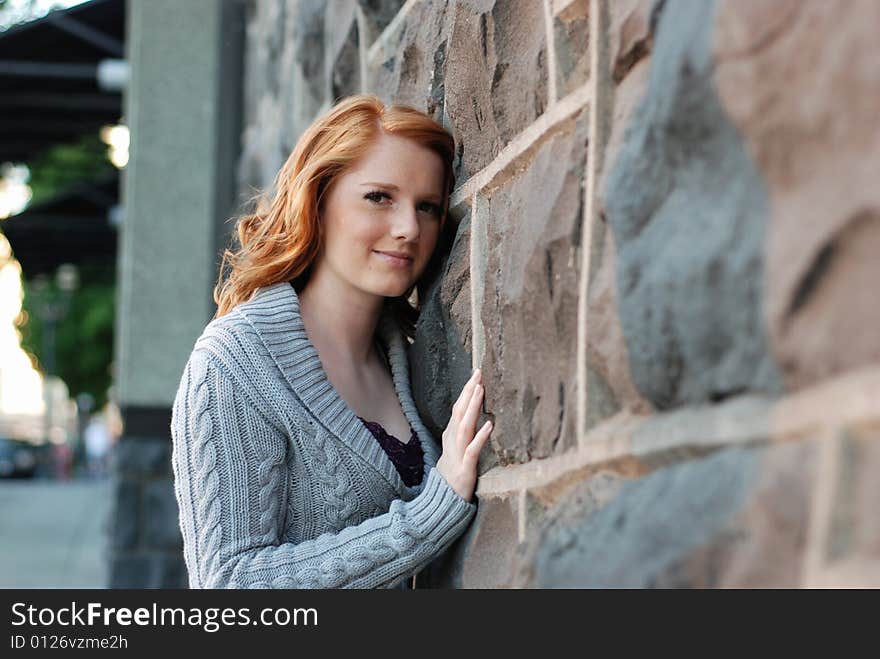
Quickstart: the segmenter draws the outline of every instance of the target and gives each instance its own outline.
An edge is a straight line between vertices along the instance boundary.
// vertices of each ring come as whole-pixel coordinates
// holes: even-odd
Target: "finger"
[[[465,458],[475,461],[477,460],[483,448],[490,438],[492,430],[494,427],[491,421],[487,421],[481,428],[472,441],[465,450]]]
[[[484,390],[482,385],[475,385],[474,391],[468,406],[462,419],[459,425],[459,435],[464,446],[468,444],[474,439],[476,422],[478,420],[483,398]]]
[[[479,379],[480,369],[476,369],[469,380],[465,384],[452,410],[453,416],[456,422],[460,421],[464,413],[467,409],[473,394],[474,389]]]
[[[476,381],[476,370],[463,387],[458,398],[453,406],[453,412],[459,411],[467,405],[467,403],[470,399],[471,392]]]

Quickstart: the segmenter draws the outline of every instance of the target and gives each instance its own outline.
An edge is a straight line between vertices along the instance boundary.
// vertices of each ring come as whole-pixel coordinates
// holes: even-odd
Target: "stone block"
[[[282,60],[287,41],[285,29],[290,11],[286,0],[273,1],[249,4],[246,19],[244,56],[242,153],[239,158],[237,173],[239,188],[247,191],[249,197],[255,189],[261,189],[269,185],[286,154],[280,140],[281,116],[278,107],[278,99],[285,85],[282,75]]]
[[[178,552],[168,553],[163,552],[151,556],[148,581],[148,588],[161,589],[188,589],[188,576],[185,563],[182,554]]]
[[[143,546],[156,549],[182,549],[182,538],[179,526],[178,507],[174,491],[172,480],[161,479],[144,482],[140,516],[143,531],[142,536]]]
[[[393,102],[412,106],[429,114],[439,121],[443,122],[445,88],[444,84],[449,30],[449,21],[454,9],[452,3],[417,3],[405,16],[394,33],[385,35],[385,40],[380,45],[376,59],[369,63],[369,88],[387,103]]]
[[[611,77],[616,83],[620,83],[638,62],[650,55],[655,20],[659,15],[660,6],[653,0],[616,0],[608,3],[609,15],[609,22],[607,39]]]
[[[485,283],[481,317],[485,333],[483,376],[486,388],[485,409],[496,418],[492,444],[501,465],[559,453],[576,444],[576,346],[581,224],[583,216],[583,189],[587,136],[587,111],[583,111],[561,125],[493,181],[483,193],[487,200],[487,246],[486,271],[471,274]]]
[[[522,515],[524,519],[524,537],[517,547],[515,562],[516,570],[513,582],[515,588],[536,588],[536,569],[538,565],[538,554],[543,545],[545,536],[550,533],[567,534],[566,530],[577,524],[573,521],[593,514],[615,497],[625,480],[617,474],[600,471],[586,478],[572,482],[578,474],[572,474],[547,485],[532,487],[525,492]],[[572,542],[573,535],[564,542]]]
[[[506,498],[480,498],[478,512],[463,541],[464,556],[461,568],[460,588],[508,588],[513,586],[517,569],[516,558],[519,541],[519,507],[517,495]]]
[[[457,176],[462,182],[490,163],[501,149],[543,113],[548,103],[546,33],[542,2],[519,3],[487,0],[457,3],[446,56],[446,111],[462,150]]]
[[[325,19],[326,3],[322,0],[302,0],[295,2],[274,2],[249,4],[245,42],[244,108],[241,150],[237,173],[238,185],[244,199],[250,199],[256,192],[268,188],[302,132],[318,113],[325,99],[332,74],[325,71]],[[340,61],[340,81],[343,68]]]
[[[723,450],[708,457],[666,467],[638,480],[624,482],[598,505],[578,501],[561,503],[548,510],[542,532],[535,537],[535,587],[798,587],[805,554],[811,496],[815,481],[818,441],[805,441],[756,449],[734,448]],[[575,488],[572,497],[582,489]]]
[[[109,589],[137,589],[148,588],[152,571],[152,558],[149,554],[141,553],[120,553],[111,557],[109,571]]]
[[[783,387],[763,320],[763,259],[768,208],[767,189],[740,135],[728,119],[712,81],[711,30],[715,4],[666,1],[658,17],[647,94],[631,116],[604,191],[604,209],[616,243],[616,275],[619,312],[634,383],[642,395],[658,409],[720,400],[747,391],[778,395]]]
[[[834,568],[835,564],[872,563],[876,566],[880,565],[880,517],[877,513],[877,508],[880,503],[880,428],[876,427],[853,428],[842,431],[837,447],[836,466],[829,513],[828,534],[825,540],[823,564]],[[862,585],[879,585],[863,582]]]
[[[111,559],[109,587],[115,589],[139,589],[188,588],[188,577],[184,560],[180,552],[170,553],[141,551],[137,552],[118,554]]]
[[[116,469],[124,476],[138,478],[168,476],[172,474],[171,457],[172,446],[170,438],[144,439],[129,439],[123,436],[114,449]]]
[[[730,2],[719,2],[712,35],[717,87],[724,109],[740,134],[764,182],[769,210],[764,251],[766,262],[762,273],[764,318],[787,390],[796,390],[843,372],[880,361],[880,306],[876,301],[875,283],[880,279],[880,188],[876,184],[880,161],[880,79],[877,75],[880,50],[877,45],[876,25],[880,24],[880,5],[870,0],[848,3],[845,11],[819,0],[764,3],[753,0]]]
[[[587,82],[589,75],[589,0],[576,0],[554,17],[554,42],[556,53],[556,76],[557,98],[562,98]]]
[[[640,415],[652,412],[652,405],[640,395],[632,380],[627,347],[620,321],[616,280],[616,258],[613,233],[607,229],[604,219],[600,218],[593,230],[593,245],[595,257],[591,259],[591,274],[588,298],[587,331],[587,408],[586,431],[623,408]]]
[[[382,33],[391,22],[404,4],[406,0],[357,0],[363,14],[366,25],[366,34],[362,36],[366,39],[367,44],[373,43],[378,36]]]
[[[439,438],[449,421],[452,407],[472,373],[471,345],[470,276],[470,216],[466,215],[460,222],[451,249],[440,270],[442,275],[434,281],[427,288],[416,330],[415,342],[408,349],[414,398],[421,418],[434,436]]]
[[[522,579],[519,574],[528,568],[520,559],[521,548],[518,541],[519,505],[516,495],[507,498],[489,497],[479,497],[477,514],[465,533],[450,546],[448,550],[438,557],[417,576],[417,588],[450,589],[473,588],[503,588],[518,587]]]
[[[327,87],[326,96],[334,102],[343,97],[361,92],[359,44],[359,35],[356,14],[357,3],[353,0],[334,0],[327,3],[324,16],[325,20],[325,62],[328,67],[325,75]]]
[[[110,545],[113,550],[127,550],[136,547],[139,541],[141,520],[140,515],[141,481],[124,476],[117,476],[115,480],[113,490],[114,503],[112,511],[109,531]]]

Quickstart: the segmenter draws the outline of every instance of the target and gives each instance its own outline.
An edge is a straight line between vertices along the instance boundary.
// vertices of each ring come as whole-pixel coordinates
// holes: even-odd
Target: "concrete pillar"
[[[130,160],[123,177],[124,218],[121,229],[114,369],[125,433],[117,450],[115,507],[110,534],[110,588],[183,587],[187,586],[170,463],[170,411],[182,369],[196,339],[215,311],[211,293],[217,277],[221,252],[232,224],[225,221],[235,214],[234,173],[240,142],[241,69],[244,11],[242,0],[154,0],[128,3],[127,50],[132,74],[125,101],[126,122],[131,130]]]

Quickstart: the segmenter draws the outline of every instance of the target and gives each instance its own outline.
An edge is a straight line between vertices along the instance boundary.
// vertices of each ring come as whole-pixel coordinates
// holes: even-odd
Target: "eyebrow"
[[[386,189],[395,191],[399,191],[399,187],[393,184],[390,184],[378,182],[366,182],[361,184],[362,187],[370,186],[373,187],[378,187]],[[441,199],[439,195],[433,194],[423,195],[426,200],[434,201],[439,203]]]

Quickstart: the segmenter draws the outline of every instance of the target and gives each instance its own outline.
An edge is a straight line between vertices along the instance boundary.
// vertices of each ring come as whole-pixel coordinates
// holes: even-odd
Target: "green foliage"
[[[77,143],[56,145],[27,165],[31,174],[28,183],[32,192],[31,205],[50,198],[57,193],[78,182],[94,180],[100,176],[113,174],[115,168],[107,157],[107,147],[96,134],[82,137]]]
[[[54,373],[66,383],[73,398],[84,391],[94,396],[96,409],[100,409],[107,401],[107,393],[112,381],[112,367],[114,336],[115,298],[114,272],[112,268],[83,265],[80,269],[81,285],[71,295],[67,315],[56,324],[55,337],[55,364]],[[57,301],[61,294],[55,281],[50,281],[46,291],[37,294],[33,282],[25,281],[24,286],[23,310],[26,314],[27,321],[19,327],[22,334],[22,347],[30,356],[35,365],[45,374],[47,357],[43,343],[45,328],[39,305],[48,297]]]

